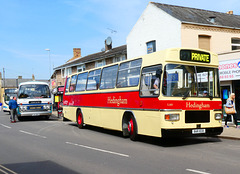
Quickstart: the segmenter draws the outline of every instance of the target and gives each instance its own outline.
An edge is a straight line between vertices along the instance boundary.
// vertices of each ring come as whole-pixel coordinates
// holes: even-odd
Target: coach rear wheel
[[[83,127],[83,116],[81,111],[78,111],[77,114],[77,124],[80,129],[84,128]]]

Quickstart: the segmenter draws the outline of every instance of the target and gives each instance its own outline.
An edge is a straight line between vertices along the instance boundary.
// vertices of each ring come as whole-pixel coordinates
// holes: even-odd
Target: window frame
[[[84,73],[79,73],[77,76],[76,83],[76,87],[75,91],[78,92],[86,91],[86,86],[87,82],[88,72],[82,72]],[[83,74],[87,74],[86,77],[85,86],[84,90],[77,90],[78,82],[79,78],[77,78],[81,75],[85,75]]]
[[[112,89],[116,88],[117,77],[118,75],[119,64],[116,64],[102,68],[101,74],[100,83],[99,89],[102,90],[108,89]],[[116,72],[116,76],[115,83],[113,88],[101,88],[101,86],[103,78],[104,69],[111,68],[109,67],[113,67],[116,66],[117,68]]]
[[[80,65],[78,65],[77,68],[77,73],[80,73],[86,70],[86,68],[84,64]],[[79,71],[80,70],[82,71]]]
[[[71,78],[69,86],[69,92],[75,92],[76,88],[77,76],[78,75],[72,75]],[[76,77],[75,82],[75,87],[74,86],[73,90],[71,90],[71,86],[73,86],[74,84],[72,84],[72,81],[73,77]]]
[[[139,97],[142,98],[158,98],[160,95],[160,93],[162,85],[161,86],[162,78],[162,74],[164,73],[161,73],[161,76],[159,80],[159,85],[158,94],[156,95],[141,95],[141,91],[142,83],[143,80],[142,79],[143,75],[142,77],[144,69],[150,68],[153,67],[153,68],[156,67],[156,70],[159,69],[162,71],[163,65],[161,64],[156,64],[158,65],[154,65],[143,67],[141,70],[140,78],[139,93]],[[156,78],[156,75],[155,76]]]
[[[69,76],[66,80],[65,93],[69,93],[70,79],[70,78]]]
[[[119,65],[117,77],[116,84],[116,88],[121,88],[135,87],[139,85],[140,83],[141,72],[142,64],[142,58],[138,58],[140,59],[136,59],[125,62],[120,63]],[[134,69],[138,68],[139,68],[139,76],[138,83],[137,85],[129,86],[120,86],[118,87],[119,75],[121,71],[130,70]],[[127,63],[129,63],[135,61],[139,61],[137,60],[141,60],[141,64],[139,66],[129,67],[125,69],[121,70],[121,65]],[[130,74],[129,72],[128,74]],[[127,77],[129,77],[128,75]]]
[[[150,54],[156,52],[156,40],[152,40],[147,42],[146,41],[147,50],[147,54]],[[152,48],[152,51],[149,51],[149,48]],[[151,44],[152,44],[152,45],[151,46]]]
[[[240,38],[234,37],[232,37],[231,40],[231,49],[232,51],[236,50],[240,50],[240,43]],[[233,43],[233,40],[238,40],[239,42],[239,43]],[[239,49],[233,49],[233,47],[239,47]]]
[[[98,69],[92,70],[88,72],[88,74],[86,86],[86,91],[91,91],[100,89],[101,79],[102,69],[100,68]],[[99,87],[98,85],[97,89],[88,89],[88,84],[89,76],[91,72],[97,71],[100,70],[99,79]],[[96,76],[98,76],[97,74]],[[93,76],[92,75],[92,77],[93,77]]]

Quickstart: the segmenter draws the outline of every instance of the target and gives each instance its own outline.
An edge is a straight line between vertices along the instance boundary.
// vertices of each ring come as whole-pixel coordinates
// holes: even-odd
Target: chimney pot
[[[233,11],[231,10],[232,11],[228,11],[227,14],[233,15]]]

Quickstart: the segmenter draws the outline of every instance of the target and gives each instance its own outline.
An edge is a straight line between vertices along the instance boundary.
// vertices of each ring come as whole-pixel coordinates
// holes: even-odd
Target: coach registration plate
[[[192,134],[199,134],[206,133],[206,129],[193,129],[192,132]]]

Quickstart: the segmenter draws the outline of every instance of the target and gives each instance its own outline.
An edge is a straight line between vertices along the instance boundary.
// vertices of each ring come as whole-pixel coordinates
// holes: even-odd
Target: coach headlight
[[[48,110],[52,109],[51,108],[50,105],[43,105],[43,109]]]
[[[180,115],[178,114],[165,114],[165,120],[168,121],[179,121],[180,117]]]
[[[20,105],[20,107],[19,105],[20,111],[26,111],[27,110],[27,106]]]
[[[222,114],[220,113],[216,113],[215,116],[216,121],[217,120],[221,120],[222,118]]]

